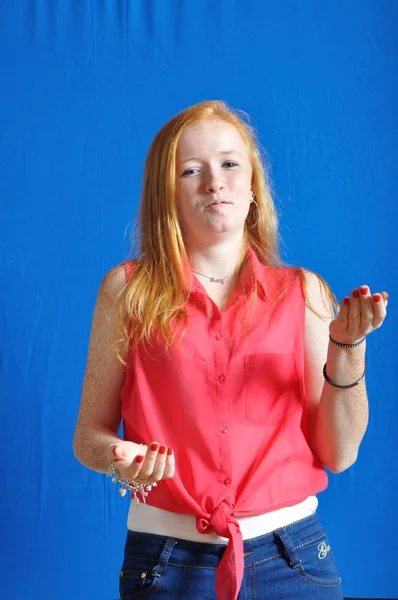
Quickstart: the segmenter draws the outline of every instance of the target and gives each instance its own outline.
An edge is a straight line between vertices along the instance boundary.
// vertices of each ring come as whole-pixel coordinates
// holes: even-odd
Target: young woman
[[[124,559],[120,577],[120,599],[147,598],[181,599],[333,600],[342,599],[341,583],[327,535],[317,517],[317,493],[328,487],[325,467],[336,474],[352,466],[368,423],[368,404],[364,377],[366,336],[384,323],[388,293],[372,293],[367,285],[354,288],[339,306],[323,278],[308,270],[285,266],[279,258],[277,219],[267,176],[253,129],[239,113],[220,101],[193,105],[169,121],[155,137],[147,157],[141,206],[140,255],[136,260],[127,261],[107,272],[100,286],[93,319],[86,370],[74,443],[76,459],[91,469],[112,475],[121,485],[121,492],[132,490]],[[117,435],[122,418],[124,440]]]

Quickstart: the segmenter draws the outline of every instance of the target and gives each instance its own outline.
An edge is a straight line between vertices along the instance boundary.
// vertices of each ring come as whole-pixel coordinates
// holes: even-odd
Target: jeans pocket
[[[177,542],[172,539],[166,539],[162,545],[138,544],[134,542],[134,534],[129,533],[122,566],[119,577],[119,590],[120,600],[127,600],[144,599],[149,597],[161,587],[171,552]]]
[[[136,598],[145,598],[154,592],[157,587],[158,583],[152,574],[152,565],[142,564],[141,566],[137,565],[137,561],[135,559],[125,558],[119,578],[119,588],[120,600],[132,600]]]
[[[293,414],[299,408],[301,403],[296,363],[296,357],[294,353],[264,353],[244,356],[244,362],[246,397],[246,419],[264,425],[270,425],[281,422],[285,418]]]
[[[313,584],[321,586],[337,586],[341,584],[341,579],[335,563],[334,556],[327,536],[324,532],[315,538],[303,542],[295,546],[284,528],[279,536],[284,545],[286,553],[289,559],[290,565],[295,571],[298,576]]]

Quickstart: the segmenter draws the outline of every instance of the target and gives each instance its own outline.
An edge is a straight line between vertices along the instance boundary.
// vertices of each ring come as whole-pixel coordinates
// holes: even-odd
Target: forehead
[[[183,131],[180,137],[177,148],[177,157],[182,161],[188,154],[191,156],[206,155],[210,153],[233,150],[247,154],[246,147],[237,129],[232,125],[221,119],[208,119],[193,124],[186,127]]]

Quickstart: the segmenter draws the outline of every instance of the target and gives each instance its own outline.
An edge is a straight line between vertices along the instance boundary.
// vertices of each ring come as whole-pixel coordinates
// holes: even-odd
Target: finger
[[[383,297],[385,304],[386,307],[388,305],[388,301],[390,296],[388,292],[383,291],[382,293],[381,291],[381,294]]]
[[[135,479],[139,476],[143,464],[145,459],[145,455],[138,455],[129,466],[126,470],[120,471],[122,476],[127,480],[131,481]]]
[[[116,453],[115,455],[117,444],[112,444],[108,446],[106,450],[106,457],[108,461],[114,461],[116,457]]]
[[[106,455],[108,459],[116,463],[118,467],[127,468],[130,466],[133,459],[137,454],[137,453],[145,455],[147,447],[142,444],[134,444],[130,442],[126,441],[121,441],[120,443],[116,443],[112,444],[107,448]]]
[[[126,460],[127,457],[126,457],[124,452],[122,446],[118,444],[112,444],[107,448],[106,453],[107,459],[116,463],[118,462],[119,464]]]
[[[385,304],[383,301],[383,297],[381,293],[376,293],[372,296],[374,316],[372,325],[374,329],[378,328],[383,324],[386,314],[386,309]]]
[[[163,478],[166,464],[167,454],[167,446],[161,445],[159,449],[153,470],[151,477],[151,481],[159,481]]]
[[[159,447],[159,442],[152,442],[149,446],[148,450],[146,454],[145,459],[138,474],[139,480],[150,480],[147,482],[152,483],[152,475],[155,464],[157,458]]]
[[[369,334],[373,329],[373,321],[374,315],[373,304],[370,289],[368,285],[363,285],[359,287],[360,305],[360,321],[358,335],[363,336]]]
[[[350,306],[347,333],[354,338],[357,334],[360,324],[360,307],[359,290],[355,289],[351,291],[350,300]]]
[[[337,319],[341,324],[341,326],[344,332],[347,330],[349,317],[350,303],[350,298],[348,297],[344,297],[341,302]]]
[[[175,473],[175,456],[173,450],[170,448],[168,448],[166,462],[165,471],[164,469],[163,479],[165,479],[173,477]]]

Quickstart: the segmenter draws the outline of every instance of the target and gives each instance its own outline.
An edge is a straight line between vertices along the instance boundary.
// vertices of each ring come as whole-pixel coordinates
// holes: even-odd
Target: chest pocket
[[[294,353],[265,353],[244,356],[244,364],[246,395],[246,418],[254,422],[266,425],[272,425],[278,423],[297,412],[301,407],[299,388],[299,382],[296,364],[296,357]]]

